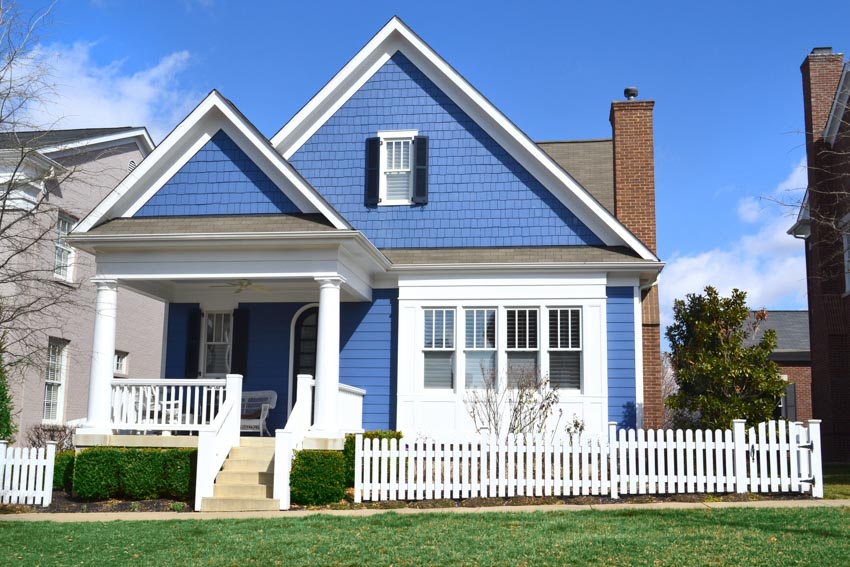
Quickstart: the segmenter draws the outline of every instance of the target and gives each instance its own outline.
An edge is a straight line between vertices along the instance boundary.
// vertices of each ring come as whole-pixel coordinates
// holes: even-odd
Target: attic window
[[[132,172],[137,166],[137,162],[136,164],[135,160],[130,160],[128,164],[128,173]]]
[[[367,139],[366,158],[366,206],[383,206],[425,204],[428,199],[427,195],[428,137],[418,136],[415,130],[378,132],[378,137]]]

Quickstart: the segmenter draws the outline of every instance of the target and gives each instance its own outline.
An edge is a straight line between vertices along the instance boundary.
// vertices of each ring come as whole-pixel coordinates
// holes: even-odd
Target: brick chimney
[[[819,47],[813,49],[801,65],[803,85],[806,141],[810,169],[814,166],[812,162],[821,148],[822,137],[837,90],[841,76],[843,64],[843,55],[839,53],[833,53],[831,47]]]
[[[612,102],[609,118],[612,128],[614,163],[615,217],[655,254],[656,252],[656,228],[653,120],[654,100],[636,100],[639,91],[633,87],[627,87],[624,92],[627,100]],[[643,382],[643,407],[638,409],[638,416],[643,415],[643,428],[660,428],[662,424],[662,375],[658,289],[654,286],[642,292],[642,347],[643,367],[636,372],[642,372]]]

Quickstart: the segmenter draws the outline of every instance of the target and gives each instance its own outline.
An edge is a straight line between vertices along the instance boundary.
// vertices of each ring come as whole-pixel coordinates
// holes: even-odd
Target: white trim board
[[[227,99],[214,90],[169,134],[163,142],[78,224],[75,232],[85,232],[103,221],[119,217],[130,217],[137,211],[219,130],[223,130],[271,179],[303,213],[321,213],[338,229],[351,229],[350,225],[301,175],[272,148],[266,139]]]
[[[836,95],[833,101],[827,123],[823,132],[823,137],[829,146],[833,146],[836,138],[840,129],[850,96],[850,62],[844,64],[840,81],[838,86]]]
[[[81,148],[86,151],[90,148],[99,147],[109,147],[121,145],[128,140],[134,141],[143,157],[144,158],[152,152],[155,146],[153,141],[145,127],[139,127],[128,130],[100,136],[78,139],[67,143],[41,148],[37,151],[44,154],[64,154]]]
[[[396,52],[401,52],[498,143],[508,152],[607,245],[627,245],[644,259],[657,261],[657,257],[551,158],[397,17],[393,18],[273,137],[271,143],[287,160]]]

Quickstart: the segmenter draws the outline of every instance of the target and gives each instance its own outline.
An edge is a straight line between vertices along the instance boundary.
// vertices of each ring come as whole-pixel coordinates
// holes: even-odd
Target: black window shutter
[[[795,383],[789,383],[785,389],[785,397],[783,405],[783,417],[789,421],[797,421],[796,387]]]
[[[365,206],[377,206],[379,199],[380,143],[380,139],[376,137],[366,139],[366,165],[365,170],[366,174],[365,185]]]
[[[198,308],[194,308],[188,312],[187,321],[187,333],[185,361],[186,378],[195,378],[200,375],[199,368],[201,331],[202,311]]]
[[[249,310],[244,308],[238,308],[233,311],[233,330],[231,360],[231,373],[245,375],[247,370],[248,340],[249,328],[248,322]]]
[[[429,141],[427,136],[418,136],[414,138],[414,170],[413,195],[412,202],[416,204],[426,204],[428,201],[428,152]]]

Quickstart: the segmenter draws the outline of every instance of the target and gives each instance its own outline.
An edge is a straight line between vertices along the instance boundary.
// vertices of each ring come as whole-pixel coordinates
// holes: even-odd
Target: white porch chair
[[[271,435],[267,427],[266,422],[270,410],[276,407],[277,393],[274,391],[243,391],[241,399],[241,432],[258,432],[260,436]]]

